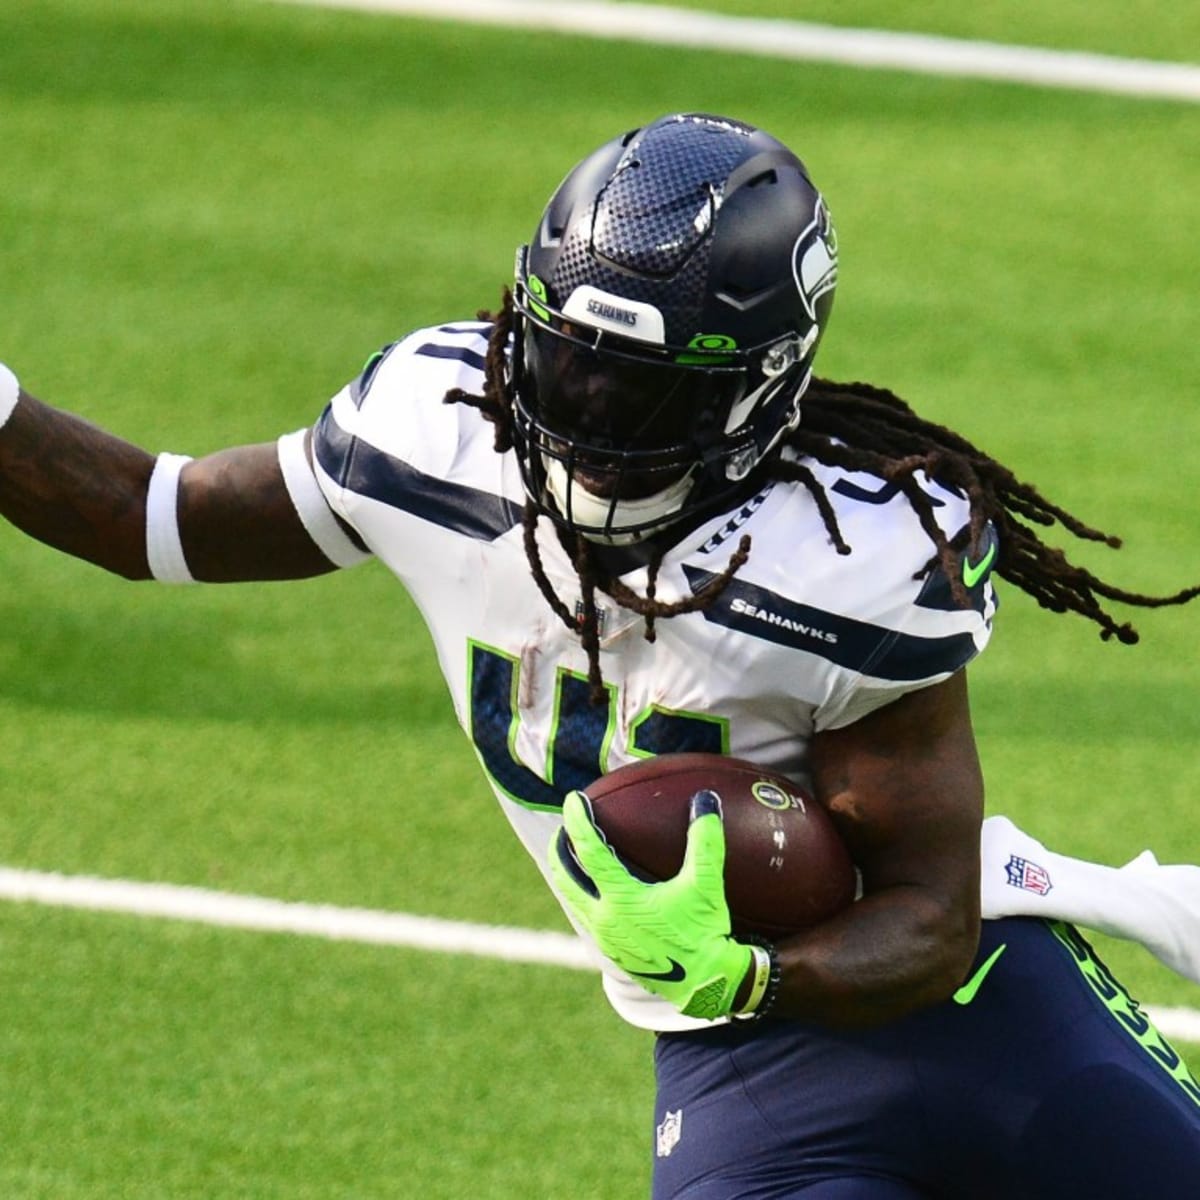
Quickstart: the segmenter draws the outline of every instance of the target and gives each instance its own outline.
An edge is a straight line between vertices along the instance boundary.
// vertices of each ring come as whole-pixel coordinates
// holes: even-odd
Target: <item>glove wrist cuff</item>
[[[746,1000],[740,1009],[733,1015],[739,1020],[757,1020],[762,1018],[774,1004],[781,979],[781,971],[774,947],[770,945],[755,944],[750,946],[752,957],[751,969],[752,975],[750,990]]]

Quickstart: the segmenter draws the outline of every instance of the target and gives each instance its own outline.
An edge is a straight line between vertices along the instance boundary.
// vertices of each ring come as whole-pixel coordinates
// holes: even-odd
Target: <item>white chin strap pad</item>
[[[641,498],[615,501],[596,495],[570,479],[567,469],[559,459],[544,458],[548,490],[560,512],[572,522],[588,540],[616,545],[634,543],[667,524],[677,514],[693,485],[692,472],[688,472],[663,490]],[[630,526],[646,526],[635,532],[620,532]],[[614,532],[610,534],[601,532],[610,522]],[[597,532],[583,532],[588,527]]]

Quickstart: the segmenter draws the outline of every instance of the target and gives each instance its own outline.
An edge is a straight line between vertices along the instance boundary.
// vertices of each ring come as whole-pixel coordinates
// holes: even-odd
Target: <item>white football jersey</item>
[[[692,595],[726,567],[743,534],[752,539],[748,560],[707,610],[657,621],[655,642],[645,640],[643,619],[601,595],[601,666],[609,704],[592,704],[580,640],[552,610],[533,579],[524,544],[522,484],[514,455],[495,452],[493,427],[468,405],[443,402],[448,388],[482,391],[487,325],[466,322],[416,332],[375,358],[361,377],[335,397],[313,430],[317,479],[330,506],[407,587],[429,627],[456,710],[507,818],[545,876],[564,794],[627,762],[668,751],[717,751],[752,760],[806,782],[806,751],[812,732],[844,726],[909,691],[943,680],[980,653],[989,638],[995,600],[982,563],[994,557],[989,549],[969,571],[971,608],[957,606],[941,568],[926,572],[932,545],[899,489],[874,477],[808,464],[825,486],[852,554],[838,555],[808,489],[795,483],[770,483],[743,505],[692,530],[662,559],[655,595],[665,603]],[[637,1026],[662,1030],[698,1026],[628,979],[597,954],[607,993],[618,1013]],[[568,611],[578,611],[580,583],[550,521],[540,521],[536,535],[546,575]],[[963,496],[922,479],[943,530],[951,537],[968,522]],[[646,571],[642,567],[621,578],[634,592],[645,593]]]

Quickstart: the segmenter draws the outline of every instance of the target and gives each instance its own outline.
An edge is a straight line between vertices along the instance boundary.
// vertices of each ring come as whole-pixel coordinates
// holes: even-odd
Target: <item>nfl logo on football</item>
[[[682,1110],[669,1111],[665,1113],[664,1120],[657,1127],[657,1157],[664,1158],[669,1156],[680,1140],[682,1123]]]

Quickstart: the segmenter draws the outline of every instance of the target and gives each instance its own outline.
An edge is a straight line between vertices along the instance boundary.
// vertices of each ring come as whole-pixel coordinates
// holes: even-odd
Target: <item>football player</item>
[[[952,431],[928,423],[887,390],[813,378],[837,283],[837,242],[829,210],[798,157],[766,132],[716,115],[669,115],[602,145],[567,175],[517,259],[514,286],[494,316],[419,330],[378,352],[309,429],[199,459],[146,453],[22,392],[10,370],[0,371],[0,513],[35,537],[128,577],[176,582],[300,578],[379,557],[424,613],[458,714],[501,806],[582,935],[594,943],[607,997],[626,1020],[658,1033],[654,1197],[915,1200],[920,1197],[1193,1197],[1200,1177],[1200,1087],[1069,921],[1144,939],[1168,963],[1200,979],[1200,872],[1140,860],[1120,872],[1056,856],[1000,818],[983,823],[983,788],[968,706],[966,667],[989,642],[998,576],[1056,612],[1075,612],[1124,642],[1137,637],[1106,605],[1184,603],[1200,589],[1155,599],[1116,589],[1041,542],[1035,527],[1056,522],[1080,538],[1108,541]],[[679,751],[727,752],[782,771],[811,787],[833,815],[861,873],[861,898],[830,922],[767,946],[734,940],[721,887],[722,815],[705,792],[694,802],[687,864],[677,879],[653,886],[631,877],[598,835],[580,791],[599,774],[640,757]]]

